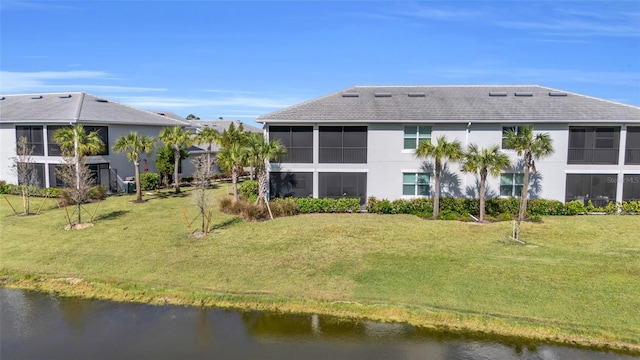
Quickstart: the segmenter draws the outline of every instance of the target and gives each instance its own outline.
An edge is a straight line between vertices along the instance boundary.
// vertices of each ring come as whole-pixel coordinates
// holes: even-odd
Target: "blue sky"
[[[257,116],[355,85],[532,84],[537,84],[625,103],[640,106],[640,1],[446,1],[61,1],[1,0],[0,5],[0,93],[83,91],[145,109],[173,111],[183,116],[192,113],[204,119],[237,119],[251,124]]]

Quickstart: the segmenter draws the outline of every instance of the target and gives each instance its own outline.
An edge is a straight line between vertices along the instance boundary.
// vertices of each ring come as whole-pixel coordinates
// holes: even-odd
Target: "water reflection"
[[[0,288],[0,359],[138,359],[143,358],[166,359],[186,358],[193,359],[423,359],[534,359],[538,360],[573,359],[632,359],[628,356],[547,345],[536,346],[465,338],[426,330],[402,324],[382,324],[368,321],[352,322],[329,317],[255,312],[247,312],[168,306],[155,306],[57,298],[35,293]]]

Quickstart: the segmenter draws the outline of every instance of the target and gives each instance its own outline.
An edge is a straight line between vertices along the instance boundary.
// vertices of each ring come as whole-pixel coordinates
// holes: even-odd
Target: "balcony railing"
[[[640,148],[627,148],[625,152],[625,164],[632,165],[636,165],[640,164]]]
[[[288,147],[287,150],[286,156],[277,162],[286,163],[313,163],[313,147]]]
[[[573,148],[569,148],[568,155],[568,164],[618,164],[619,150],[618,148],[608,149],[595,149]]]
[[[367,147],[354,147],[350,148],[336,147],[319,147],[319,163],[367,163]]]

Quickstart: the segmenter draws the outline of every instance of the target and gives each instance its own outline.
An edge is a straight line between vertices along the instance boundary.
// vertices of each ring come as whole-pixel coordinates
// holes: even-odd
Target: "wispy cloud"
[[[69,91],[74,90],[120,92],[126,91],[137,92],[165,91],[167,89],[142,87],[133,87],[113,85],[96,84],[95,82],[104,81],[112,81],[117,79],[109,73],[102,71],[95,71],[79,70],[77,71],[56,71],[22,72],[0,71],[0,93],[59,91],[57,90]],[[69,82],[71,81],[76,82],[80,80],[90,81],[82,84],[75,84]]]
[[[13,10],[42,10],[46,11],[55,10],[75,10],[76,8],[65,3],[53,1],[46,1],[48,2],[39,1],[13,0],[3,0],[0,4],[0,11]]]
[[[637,11],[629,10],[627,5],[617,9],[607,3],[586,4],[579,2],[572,2],[559,7],[552,2],[540,2],[520,6],[514,3],[506,10],[494,7],[489,10],[481,3],[469,4],[465,7],[426,2],[428,3],[410,3],[399,9],[394,9],[380,18],[383,19],[390,16],[412,20],[428,20],[471,23],[475,21],[478,25],[527,31],[536,34],[559,36],[578,36],[635,37],[640,36],[640,15]]]

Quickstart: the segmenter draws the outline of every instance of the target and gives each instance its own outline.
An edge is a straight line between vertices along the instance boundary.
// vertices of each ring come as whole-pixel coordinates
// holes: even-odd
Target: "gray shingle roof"
[[[356,86],[258,117],[256,121],[261,123],[278,122],[390,122],[398,121],[411,122],[465,122],[469,121],[484,122],[575,122],[640,121],[640,107],[628,105],[535,85],[480,85],[478,86]]]
[[[52,123],[74,123],[78,122],[85,123],[147,125],[163,126],[188,125],[188,122],[148,111],[139,109],[82,92],[66,93],[25,94],[21,95],[0,95],[0,123],[41,123],[45,122]]]

